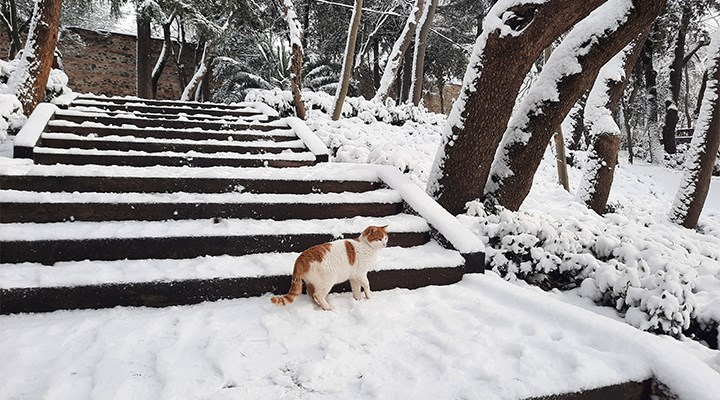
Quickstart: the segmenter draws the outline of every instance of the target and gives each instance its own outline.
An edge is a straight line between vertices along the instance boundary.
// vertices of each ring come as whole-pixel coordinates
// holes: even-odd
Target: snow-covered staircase
[[[289,286],[293,262],[299,251],[334,238],[355,236],[370,224],[389,225],[389,247],[381,252],[377,267],[369,276],[373,290],[457,283],[465,272],[481,272],[484,267],[483,247],[477,238],[393,167],[316,163],[328,155],[300,119],[279,119],[261,105],[207,106],[179,103],[126,99],[79,97],[63,109],[41,109],[33,115],[16,142],[16,156],[33,157],[34,163],[0,165],[0,314],[121,306],[164,306],[285,292]],[[263,148],[257,152],[228,157],[225,152],[199,151],[206,146],[233,146],[243,141],[240,146]],[[170,133],[163,121],[187,123],[173,127],[174,134],[185,135],[184,139],[158,140],[156,132]],[[283,159],[279,165],[277,155],[308,153],[308,166]],[[202,122],[216,124],[217,134],[197,127],[198,121],[185,116],[202,115]],[[199,139],[191,135],[233,135],[234,140]],[[270,142],[295,145],[277,153]],[[226,160],[254,160],[242,169]],[[292,139],[283,141],[267,140],[266,133]],[[297,168],[252,167],[256,165],[293,166]],[[258,135],[252,141],[241,135]],[[99,133],[118,130],[110,136]],[[252,132],[238,125],[252,126]]]

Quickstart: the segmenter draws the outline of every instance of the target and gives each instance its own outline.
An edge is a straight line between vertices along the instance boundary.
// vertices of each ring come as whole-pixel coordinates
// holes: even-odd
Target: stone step
[[[150,127],[161,128],[198,129],[230,131],[246,130],[250,129],[257,130],[271,130],[279,128],[286,128],[287,125],[279,121],[267,122],[240,120],[225,120],[217,119],[213,120],[193,119],[167,119],[152,117],[144,118],[130,114],[121,114],[113,115],[101,113],[97,114],[71,110],[58,110],[55,114],[54,119],[74,122],[78,124],[87,123],[96,123],[104,125],[121,126],[128,125],[143,128]]]
[[[96,107],[76,106],[71,105],[67,108],[60,115],[74,115],[81,114],[91,118],[114,117],[122,117],[148,119],[163,120],[171,120],[182,121],[188,123],[199,121],[216,122],[227,122],[231,123],[236,122],[252,123],[257,122],[269,122],[277,119],[271,119],[264,114],[255,111],[251,112],[243,113],[244,115],[216,113],[209,114],[203,113],[201,109],[196,113],[191,114],[170,112],[140,111],[108,110]]]
[[[249,103],[245,102],[235,103],[198,102],[194,101],[164,100],[148,99],[133,97],[121,97],[113,96],[111,97],[86,94],[81,94],[72,101],[71,105],[80,102],[93,102],[97,104],[142,105],[165,107],[181,107],[197,109],[213,109],[236,110],[240,108],[254,107],[263,106],[256,103]],[[264,107],[264,109],[259,111],[263,112],[270,107]]]
[[[302,251],[314,245],[342,237],[356,237],[368,225],[389,225],[389,246],[409,247],[428,243],[431,230],[423,218],[406,214],[399,214],[385,217],[358,217],[343,219],[290,220],[286,221],[221,219],[170,221],[126,221],[0,224],[0,263],[18,263],[31,262],[51,265],[61,261],[143,259],[179,259],[206,256],[254,254],[258,253]]]
[[[0,265],[0,314],[28,312],[46,312],[65,309],[105,308],[119,306],[138,306],[159,307],[190,304],[223,299],[258,296],[269,293],[284,294],[289,289],[294,261],[299,252],[258,254],[239,256],[214,256],[177,260],[137,260],[68,262],[50,266],[34,264]],[[404,248],[390,247],[380,250],[376,266],[368,275],[372,291],[400,288],[413,289],[430,285],[445,285],[458,282],[464,274],[464,259],[458,252],[442,248],[434,240],[422,245]],[[349,284],[335,286],[334,291],[350,291]]]
[[[218,166],[239,167],[272,167],[277,168],[290,167],[311,166],[316,163],[316,157],[313,153],[307,152],[272,154],[260,154],[220,153],[210,155],[193,151],[184,153],[174,152],[150,153],[137,151],[129,152],[125,151],[70,149],[56,149],[39,146],[34,148],[33,159],[35,163],[47,165],[61,164],[70,165],[106,165],[144,167],[156,166],[191,167],[214,167]]]
[[[42,134],[41,145],[45,147],[72,149],[70,148],[125,151],[162,152],[188,152],[195,151],[201,153],[211,153],[228,152],[258,154],[278,154],[284,152],[297,152],[308,151],[301,140],[286,141],[282,142],[268,141],[239,142],[235,141],[205,140],[162,139],[150,138],[136,138],[124,136],[104,136],[100,137],[51,132]]]
[[[123,221],[132,220],[155,221],[193,219],[272,219],[277,220],[347,218],[358,216],[383,217],[401,213],[403,206],[402,199],[395,190],[381,189],[372,192],[358,193],[289,195],[241,193],[209,194],[176,193],[166,194],[100,193],[43,193],[8,190],[0,191],[0,223],[34,223],[76,221]]]
[[[167,104],[163,103],[159,104],[150,104],[145,101],[139,102],[129,102],[121,103],[79,98],[68,105],[68,109],[86,108],[90,108],[111,111],[134,112],[140,112],[158,114],[176,114],[199,115],[206,115],[224,117],[230,116],[243,117],[259,116],[262,112],[248,105],[240,104],[234,107],[220,107],[216,104],[209,106],[199,107],[195,107],[184,105]]]
[[[259,141],[293,141],[298,139],[297,135],[288,127],[263,125],[257,125],[240,131],[191,129],[167,129],[162,127],[154,128],[131,126],[107,126],[95,123],[77,123],[64,120],[51,120],[48,124],[48,131],[59,133],[69,133],[88,136],[130,136],[138,138],[150,137],[160,139],[210,140],[230,140],[242,142]]]

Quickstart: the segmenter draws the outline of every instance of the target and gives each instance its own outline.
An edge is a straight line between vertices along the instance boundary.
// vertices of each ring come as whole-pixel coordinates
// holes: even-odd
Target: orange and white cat
[[[314,246],[302,252],[295,261],[290,291],[285,295],[272,297],[271,301],[277,305],[285,305],[293,302],[302,293],[302,282],[305,281],[308,294],[315,303],[324,310],[331,310],[332,306],[327,301],[326,297],[334,285],[349,280],[355,300],[360,300],[361,287],[369,300],[371,292],[367,275],[368,270],[374,266],[379,248],[383,248],[387,245],[388,235],[386,230],[387,226],[370,226],[365,229],[360,236],[354,239],[343,239]]]

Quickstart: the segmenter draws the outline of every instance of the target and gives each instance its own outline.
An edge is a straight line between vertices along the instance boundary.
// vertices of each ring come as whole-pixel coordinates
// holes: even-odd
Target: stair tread
[[[162,108],[168,111],[173,111],[182,112],[183,110],[202,111],[208,110],[209,111],[234,112],[250,112],[258,114],[262,114],[262,112],[256,108],[250,103],[237,103],[230,106],[220,103],[209,103],[205,106],[199,108],[197,105],[206,103],[196,103],[195,105],[181,106],[173,103],[163,104]],[[104,101],[100,99],[92,99],[80,98],[73,101],[69,106],[73,108],[87,107],[103,109],[106,107],[140,107],[155,108],[160,106],[156,104],[149,104],[139,99],[136,101],[129,101],[121,103]]]
[[[0,164],[0,175],[46,176],[111,177],[134,178],[162,178],[166,179],[181,178],[237,179],[258,180],[275,180],[282,181],[291,180],[314,181],[379,181],[376,171],[359,164],[324,163],[313,166],[284,169],[267,168],[263,167],[249,168],[239,168],[218,166],[205,168],[196,168],[165,166],[135,167],[131,166],[112,166],[90,165],[85,166],[67,165],[37,165],[22,160],[11,164]]]
[[[51,154],[72,156],[75,155],[84,156],[88,155],[99,156],[113,156],[167,158],[219,159],[236,159],[241,160],[245,159],[258,160],[308,161],[316,161],[316,156],[309,151],[299,152],[295,152],[289,149],[280,153],[267,153],[261,154],[245,153],[227,152],[205,153],[194,150],[186,152],[163,151],[159,152],[147,152],[135,150],[105,150],[72,148],[68,149],[38,146],[34,148],[34,154]]]
[[[230,140],[226,138],[218,139],[185,139],[173,138],[173,139],[149,137],[140,137],[129,135],[82,135],[71,133],[46,132],[41,135],[42,139],[71,140],[76,140],[92,142],[96,141],[128,143],[126,142],[161,144],[215,145],[217,146],[236,147],[254,147],[261,148],[265,147],[282,148],[304,148],[305,144],[300,139],[280,142],[268,140],[242,141]]]
[[[55,119],[71,119],[75,118],[90,119],[105,119],[111,121],[136,121],[140,122],[159,121],[164,123],[171,120],[187,123],[190,127],[193,124],[204,123],[220,124],[224,126],[230,127],[234,125],[258,125],[284,127],[286,123],[280,120],[274,121],[269,120],[267,115],[261,114],[246,117],[240,116],[233,116],[230,118],[220,118],[215,116],[207,115],[206,118],[192,118],[189,116],[186,118],[179,117],[170,119],[173,115],[149,113],[115,112],[102,110],[96,111],[82,110],[72,109],[60,109],[55,112]]]
[[[238,256],[207,256],[190,259],[153,259],[106,261],[84,261],[60,262],[51,267],[34,263],[12,264],[0,264],[0,289],[92,285],[123,283],[245,277],[250,278],[262,276],[291,276],[294,261],[299,253],[292,253],[267,253]],[[435,240],[422,245],[407,248],[397,247],[390,247],[380,250],[375,270],[399,270],[433,268],[451,268],[463,265],[464,260],[458,251],[443,248]]]
[[[0,241],[9,242],[19,241],[28,242],[67,240],[76,241],[102,239],[166,238],[203,237],[247,237],[282,234],[281,235],[328,234],[338,237],[345,233],[358,233],[370,225],[389,225],[388,233],[429,232],[430,228],[425,219],[409,214],[398,214],[384,217],[360,217],[338,219],[286,220],[222,219],[217,223],[213,220],[131,221],[28,223],[10,223],[0,224]]]
[[[91,192],[39,192],[12,190],[1,190],[2,196],[0,204],[7,203],[110,203],[116,204],[135,203],[161,203],[166,204],[189,203],[220,203],[224,204],[255,203],[279,204],[286,203],[319,204],[336,203],[397,203],[403,200],[397,191],[389,189],[377,189],[372,191],[359,193],[353,192],[328,193],[289,194],[232,192],[228,193],[191,193],[185,192],[163,193],[113,193]]]
[[[178,128],[173,128],[153,127],[150,131],[165,131],[169,133],[184,132],[215,135],[226,137],[230,134],[238,134],[260,136],[279,136],[296,137],[297,135],[286,125],[280,125],[276,124],[270,126],[275,129],[269,130],[262,130],[250,128],[234,131],[226,130],[203,129],[200,127],[189,127],[184,129]],[[57,119],[51,120],[48,124],[48,128],[59,127],[101,128],[104,130],[115,130],[119,133],[130,132],[144,133],[147,129],[133,125],[106,125],[101,123],[90,121],[86,121],[79,123],[71,121]]]
[[[103,104],[126,104],[174,106],[188,107],[201,109],[206,108],[223,109],[232,109],[248,107],[255,107],[255,103],[242,102],[228,103],[207,102],[170,100],[146,99],[133,96],[111,96],[87,94],[81,94],[74,99],[71,105],[77,101],[85,102],[90,101],[94,101]]]

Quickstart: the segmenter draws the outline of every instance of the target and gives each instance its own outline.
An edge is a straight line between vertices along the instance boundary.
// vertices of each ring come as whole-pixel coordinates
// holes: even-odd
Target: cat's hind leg
[[[352,278],[350,279],[350,283],[352,290],[353,298],[357,301],[361,300],[360,299],[361,283],[357,280]]]
[[[328,311],[334,308],[328,303],[326,298],[330,291],[333,286],[318,286],[315,288],[315,292],[313,296],[313,301],[324,310]]]

